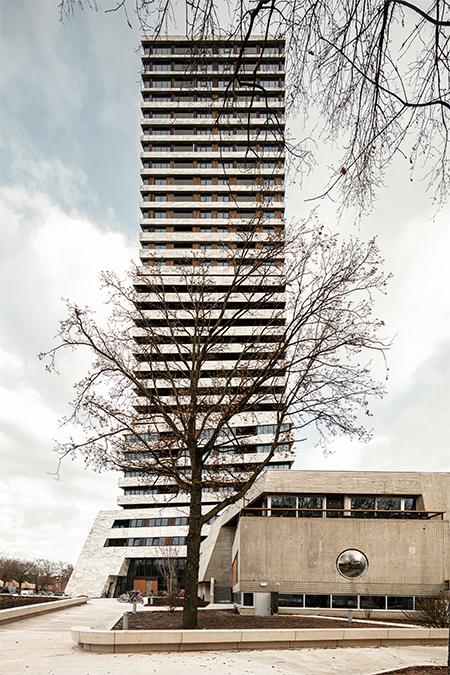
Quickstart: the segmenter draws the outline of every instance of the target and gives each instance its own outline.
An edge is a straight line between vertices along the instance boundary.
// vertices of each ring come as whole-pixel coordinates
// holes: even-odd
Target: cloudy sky
[[[1,291],[0,342],[0,550],[31,557],[45,556],[74,562],[98,509],[114,507],[117,475],[88,472],[79,461],[65,463],[59,482],[52,477],[57,462],[51,444],[61,434],[57,420],[67,412],[74,381],[83,370],[82,361],[67,357],[60,367],[60,375],[47,375],[35,354],[51,345],[65,297],[93,305],[99,305],[98,274],[103,269],[123,270],[137,253],[139,185],[139,85],[138,36],[119,16],[85,11],[64,25],[58,23],[57,0],[0,0],[1,98],[0,273]],[[391,167],[371,215],[357,226],[349,212],[337,224],[333,202],[319,204],[319,217],[330,226],[368,238],[376,234],[389,271],[395,274],[387,298],[380,298],[378,309],[395,341],[389,357],[390,373],[387,396],[373,406],[373,439],[365,445],[342,439],[335,442],[325,456],[308,441],[300,446],[296,468],[392,470],[450,470],[448,394],[450,374],[450,318],[449,285],[450,217],[443,212],[436,214],[420,181],[410,182],[407,164],[399,160]],[[290,185],[287,194],[288,215],[306,215],[311,207],[304,200],[322,188],[331,149],[320,147],[318,167],[302,185]],[[300,129],[300,120],[290,120],[294,133]]]

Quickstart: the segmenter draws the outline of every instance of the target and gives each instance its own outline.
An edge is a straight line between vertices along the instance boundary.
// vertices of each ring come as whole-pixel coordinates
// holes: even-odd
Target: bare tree
[[[42,355],[51,371],[58,353],[68,350],[86,350],[93,360],[88,374],[76,384],[71,416],[66,421],[77,435],[57,448],[61,456],[80,454],[96,469],[115,468],[139,474],[143,490],[187,495],[190,501],[184,608],[184,627],[197,626],[197,591],[201,527],[228,505],[240,500],[276,454],[291,446],[293,428],[303,432],[309,426],[325,439],[337,433],[367,439],[368,433],[359,413],[368,414],[368,399],[382,394],[384,388],[372,378],[367,354],[385,349],[378,332],[384,323],[373,316],[373,296],[384,291],[387,280],[375,241],[342,240],[322,229],[301,224],[284,239],[263,244],[257,231],[246,239],[244,248],[234,249],[233,271],[224,287],[200,258],[173,277],[163,277],[155,265],[134,270],[131,281],[123,283],[110,273],[102,276],[111,313],[105,325],[96,320],[92,311],[67,303],[67,317],[61,322],[56,345]],[[234,421],[243,417],[256,424],[262,403],[275,418],[273,439],[265,454],[257,453],[243,463],[246,439]],[[202,491],[214,492],[218,504],[202,511]]]
[[[261,35],[261,46],[272,36],[284,36],[286,40],[287,66],[287,105],[290,112],[301,111],[306,118],[311,110],[318,119],[311,134],[313,141],[322,138],[343,148],[321,196],[334,194],[336,188],[341,188],[342,204],[357,205],[360,211],[369,208],[393,158],[400,155],[405,161],[405,172],[413,172],[419,167],[437,203],[441,204],[447,199],[449,186],[448,129],[450,106],[449,32],[450,14],[448,0],[411,1],[407,0],[259,0],[239,0],[223,3],[218,0],[106,0],[98,3],[94,0],[60,0],[59,6],[61,19],[74,15],[76,7],[104,8],[106,12],[124,12],[129,25],[135,21],[143,31],[156,37],[175,27],[175,33],[184,22],[184,34],[192,40],[194,50],[203,38],[244,39],[239,54],[230,59],[230,83],[228,91],[230,101],[236,87],[248,86],[252,92],[267,96],[267,90],[259,84],[259,61],[254,66],[253,75],[243,69],[242,56],[253,35]],[[314,146],[308,141],[285,139],[287,149],[304,164],[313,162]]]
[[[59,561],[58,563],[55,563],[56,569],[56,575],[55,579],[58,583],[60,592],[63,593],[65,589],[73,571],[73,566],[71,563],[67,563],[63,561]]]
[[[14,581],[18,584],[20,594],[23,583],[27,581],[35,584],[35,592],[42,590],[48,590],[55,587],[58,582],[60,585],[60,590],[63,591],[73,570],[73,565],[62,562],[57,563],[47,559],[41,559],[29,560],[11,557],[6,554],[0,554],[0,579],[4,585]]]
[[[37,592],[41,590],[49,590],[50,586],[53,586],[55,581],[55,577],[57,573],[57,566],[55,562],[47,559],[36,559],[31,564],[29,570],[29,578],[35,585],[35,591]]]
[[[160,558],[160,571],[166,588],[167,596],[167,600],[169,611],[174,611],[178,601],[180,589],[178,579],[180,556],[179,548],[172,546],[165,546],[160,548],[159,556]]]
[[[20,595],[22,591],[22,587],[24,582],[29,581],[32,567],[32,563],[30,561],[21,559],[14,559],[14,563],[12,571],[13,576],[13,580],[18,584],[18,594]]]
[[[2,583],[2,586],[6,586],[8,582],[13,581],[15,572],[16,559],[10,557],[6,554],[2,553],[0,556],[0,579]]]

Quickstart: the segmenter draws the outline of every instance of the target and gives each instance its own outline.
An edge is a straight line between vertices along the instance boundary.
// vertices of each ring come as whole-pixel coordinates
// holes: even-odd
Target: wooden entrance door
[[[133,584],[133,589],[139,591],[144,597],[146,594],[146,580],[144,579],[134,579]]]

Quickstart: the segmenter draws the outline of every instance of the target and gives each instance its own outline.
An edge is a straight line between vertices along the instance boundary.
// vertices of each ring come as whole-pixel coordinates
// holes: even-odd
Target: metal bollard
[[[126,613],[123,615],[122,624],[122,629],[124,630],[128,630],[128,613]]]
[[[137,611],[137,603],[135,600],[132,604],[132,612],[135,614]]]
[[[352,621],[352,610],[348,610],[348,612],[347,619],[350,624]]]

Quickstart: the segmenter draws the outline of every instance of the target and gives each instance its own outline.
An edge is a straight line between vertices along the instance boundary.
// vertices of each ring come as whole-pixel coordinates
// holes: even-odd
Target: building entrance
[[[164,573],[164,565],[168,563],[164,558],[141,558],[130,560],[127,577],[118,577],[114,595],[117,597],[123,593],[133,589],[139,590],[142,595],[147,596],[167,591],[166,576]],[[180,591],[184,587],[185,563],[185,558],[178,558],[176,561],[177,586]]]
[[[143,596],[156,595],[158,592],[158,578],[143,579],[139,579],[135,578],[133,581],[133,589],[139,591]]]

